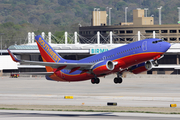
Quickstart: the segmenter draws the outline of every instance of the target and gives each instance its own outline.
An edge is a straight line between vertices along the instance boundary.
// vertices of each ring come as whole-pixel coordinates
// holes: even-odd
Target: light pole
[[[1,37],[1,56],[2,54],[2,35],[4,35],[4,33],[0,33]]]
[[[97,8],[94,8],[94,21],[93,19],[94,23],[94,27],[95,25],[95,12]]]
[[[111,25],[111,9],[113,8],[109,8],[109,25]]]
[[[179,19],[178,24],[180,21],[180,7],[177,7],[179,11]]]
[[[99,10],[99,25],[101,25],[101,22],[100,24],[101,21],[100,22],[101,17],[100,14],[101,16],[101,12]]]
[[[107,24],[108,26],[108,20],[109,12],[108,14],[109,8],[110,7],[106,7],[106,9],[107,15],[106,13]]]
[[[97,8],[97,26],[99,24],[98,21],[99,21],[98,12],[100,9],[101,8]]]
[[[127,11],[128,7],[125,7],[125,25],[127,25]]]
[[[148,8],[144,8],[146,14],[145,17],[147,17],[147,14]]]
[[[161,7],[156,9],[159,9],[159,25],[161,25],[161,12],[162,6],[159,6]]]

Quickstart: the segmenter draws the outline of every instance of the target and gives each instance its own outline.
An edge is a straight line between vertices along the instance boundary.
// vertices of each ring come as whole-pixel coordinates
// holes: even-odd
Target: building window
[[[120,41],[125,41],[125,38],[120,38]]]
[[[176,38],[170,38],[170,41],[176,41],[178,39]]]
[[[162,40],[167,41],[168,41],[168,38],[162,38]]]
[[[146,33],[153,33],[153,31],[155,31],[155,33],[159,33],[159,30],[149,30],[145,30]]]
[[[42,59],[41,55],[35,55],[37,54],[33,55],[30,55],[30,61],[42,61]]]
[[[113,32],[114,34],[118,34],[118,30],[114,30]]]
[[[120,30],[120,34],[122,34],[126,32],[124,30]]]
[[[109,34],[109,31],[101,31],[102,34]]]
[[[177,58],[177,56],[175,55],[164,55],[164,57],[162,59],[158,60],[158,63],[161,64],[177,64],[177,60],[176,62]]]
[[[170,30],[170,33],[177,33],[177,30]]]
[[[133,33],[133,30],[127,30],[126,33]]]
[[[145,30],[146,33],[153,33],[153,30]]]
[[[161,30],[161,33],[167,33],[167,30]]]
[[[116,38],[115,37],[114,41],[118,41],[120,39]]]
[[[106,31],[106,34],[109,34],[110,32],[111,31]]]
[[[90,34],[90,31],[86,31],[86,34]]]
[[[133,41],[133,38],[126,38],[127,41]]]

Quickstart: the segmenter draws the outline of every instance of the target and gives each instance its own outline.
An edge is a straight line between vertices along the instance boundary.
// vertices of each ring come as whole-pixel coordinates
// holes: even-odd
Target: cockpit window
[[[163,42],[163,40],[159,40],[151,42],[155,44],[159,42]]]

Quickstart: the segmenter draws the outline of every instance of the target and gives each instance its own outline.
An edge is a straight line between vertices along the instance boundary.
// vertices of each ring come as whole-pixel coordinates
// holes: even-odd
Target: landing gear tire
[[[118,82],[118,78],[114,78],[114,83],[117,84]]]
[[[118,81],[118,83],[122,83],[123,79],[122,81],[122,78],[119,78]]]
[[[99,84],[100,83],[100,79],[98,78],[92,78],[91,81],[92,84]]]
[[[96,84],[99,84],[100,83],[100,79],[98,77],[96,80]]]
[[[115,84],[119,83],[119,84],[123,82],[121,81],[123,81],[121,77],[118,78],[117,76],[115,79],[114,77],[114,82]]]
[[[95,79],[93,77],[91,80],[92,85],[93,84],[95,84]]]

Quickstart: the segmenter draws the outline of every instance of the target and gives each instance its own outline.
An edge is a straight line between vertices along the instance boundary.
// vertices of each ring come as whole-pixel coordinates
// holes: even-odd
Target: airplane
[[[24,63],[34,65],[38,65],[45,66],[47,72],[29,72],[31,73],[26,72],[23,74],[40,75],[45,75],[47,80],[59,81],[70,82],[82,81],[91,79],[91,83],[93,84],[97,84],[101,83],[99,77],[102,77],[110,74],[117,73],[117,77],[114,78],[114,83],[122,83],[122,77],[121,77],[123,72],[128,71],[133,73],[136,74],[146,71],[151,70],[153,66],[158,66],[158,62],[157,61],[163,57],[166,51],[170,48],[171,44],[160,39],[155,38],[151,38],[138,41],[127,44],[123,46],[112,49],[108,51],[91,56],[80,60],[68,60],[61,57],[39,34],[35,38],[38,47],[42,58],[43,60],[42,62],[38,61],[30,61],[17,59],[8,48],[8,51],[13,61],[21,63]]]

